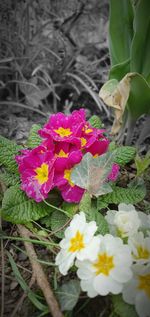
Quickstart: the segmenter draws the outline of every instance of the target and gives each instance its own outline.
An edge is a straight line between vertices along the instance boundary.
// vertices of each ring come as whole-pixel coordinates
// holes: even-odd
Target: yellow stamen
[[[68,170],[66,169],[64,172],[64,178],[69,181],[68,182],[72,188],[73,186],[74,188],[74,184],[71,180],[71,173],[72,169]]]
[[[56,153],[56,157],[60,157],[67,158],[69,155],[69,153],[65,153],[63,150],[59,150],[61,151],[57,154]]]
[[[137,248],[138,255],[134,257],[136,258],[134,259],[148,259],[150,256],[150,252],[146,249],[145,249],[141,246],[139,245]]]
[[[105,253],[98,255],[98,259],[93,265],[96,270],[96,275],[98,275],[102,273],[103,274],[108,276],[110,271],[114,268],[114,265],[113,256],[109,256]]]
[[[100,155],[98,154],[96,154],[92,157],[95,158],[96,158]]]
[[[92,132],[94,130],[89,128],[85,130],[86,135],[87,134]]]
[[[48,165],[45,163],[42,164],[42,165],[34,170],[35,171],[37,175],[35,177],[38,181],[40,185],[41,185],[47,182],[48,178]]]
[[[146,274],[148,275],[140,276],[139,277],[139,283],[138,288],[145,291],[145,292],[150,299],[150,274]]]
[[[59,128],[54,130],[56,133],[62,137],[66,137],[72,134],[71,130],[69,129],[71,128],[66,128],[66,129],[62,127]]]
[[[81,147],[84,147],[85,146],[87,142],[85,138],[81,137],[83,138],[80,138],[81,142]]]
[[[81,234],[79,230],[75,233],[77,234],[72,238],[71,237],[69,251],[72,252],[74,252],[79,251],[85,247],[84,243],[83,239],[84,241],[84,237],[83,234]]]

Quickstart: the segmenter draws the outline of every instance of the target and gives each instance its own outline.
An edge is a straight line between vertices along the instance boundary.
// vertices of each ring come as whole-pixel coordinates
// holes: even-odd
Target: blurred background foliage
[[[109,64],[108,51],[108,47],[106,38],[108,21],[108,0],[100,1],[96,0],[90,1],[68,0],[46,0],[42,1],[36,0],[22,1],[7,0],[0,3],[0,31],[1,35],[0,46],[0,106],[3,110],[10,107],[13,112],[19,111],[23,108],[29,111],[33,109],[39,114],[55,112],[63,110],[69,112],[72,107],[77,108],[83,106],[91,108],[92,112],[101,111],[108,112],[98,97],[98,90],[107,77]]]

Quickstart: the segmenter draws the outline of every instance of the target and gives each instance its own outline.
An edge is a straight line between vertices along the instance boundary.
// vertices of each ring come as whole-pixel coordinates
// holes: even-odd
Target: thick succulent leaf
[[[65,283],[60,287],[58,289],[56,293],[56,294],[58,297],[58,298],[61,308],[62,311],[69,310],[69,311],[73,309],[75,306],[79,298],[80,293],[81,291],[80,286],[80,282],[77,280],[70,280],[70,281]]]
[[[111,64],[112,66],[123,62],[127,60],[130,56],[130,48],[133,36],[133,11],[132,6],[130,0],[124,0],[118,1],[114,0],[110,0],[110,9],[109,30],[109,44],[111,60]]]
[[[4,165],[7,169],[9,171],[13,173],[18,173],[18,167],[16,162],[15,161],[15,157],[19,152],[19,150],[23,147],[19,146],[12,141],[11,141],[4,137],[0,136],[0,165]]]
[[[27,146],[30,148],[34,148],[38,146],[42,141],[42,140],[38,134],[38,129],[39,131],[41,127],[42,126],[38,124],[34,124],[31,129],[29,133],[29,136],[27,142]]]
[[[131,48],[131,64],[130,68],[132,72],[137,72],[141,74],[147,79],[150,74],[150,58],[149,54],[150,50],[150,1],[148,0],[140,0],[135,7],[134,16],[134,20],[133,24],[134,28],[134,35]]]
[[[20,190],[18,186],[16,185],[17,186],[13,186],[6,190],[2,203],[2,207],[1,214],[4,219],[13,223],[20,224],[26,223],[35,220],[37,220],[43,217],[49,213],[49,208],[45,203],[41,202],[42,203],[37,203],[34,201],[28,198],[24,192]]]
[[[80,187],[85,189],[92,195],[96,196],[103,195],[107,193],[112,191],[111,187],[110,186],[106,181],[108,176],[111,171],[113,162],[114,160],[114,155],[110,152],[108,152],[96,158],[92,158],[94,157],[89,153],[86,153],[83,158],[81,162],[74,168],[72,172],[71,177],[72,182]]]
[[[130,305],[124,302],[121,295],[113,295],[112,298],[113,305],[114,309],[114,311],[118,316],[119,317],[138,317],[138,316],[133,305]]]

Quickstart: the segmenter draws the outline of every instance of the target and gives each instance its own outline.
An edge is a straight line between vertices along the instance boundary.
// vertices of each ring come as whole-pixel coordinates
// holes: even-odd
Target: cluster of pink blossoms
[[[94,128],[86,121],[84,108],[74,112],[70,115],[64,115],[63,113],[59,113],[51,115],[49,120],[38,133],[44,139],[39,146],[31,150],[22,150],[20,155],[15,158],[18,164],[22,182],[21,189],[25,191],[28,196],[38,202],[43,200],[48,197],[48,193],[55,187],[59,189],[64,200],[68,202],[72,202],[79,203],[85,190],[72,183],[70,175],[73,167],[81,161],[84,154],[90,152],[95,157],[99,156],[107,151],[109,143],[109,140],[104,135],[105,130]],[[118,174],[119,168],[118,164],[114,164],[108,179],[114,181]]]

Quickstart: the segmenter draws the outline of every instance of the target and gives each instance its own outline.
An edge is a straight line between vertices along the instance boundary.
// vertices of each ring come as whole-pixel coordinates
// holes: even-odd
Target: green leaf
[[[114,308],[115,313],[120,317],[138,317],[138,316],[135,310],[133,305],[130,305],[124,302],[121,295],[113,295],[112,298],[112,300]]]
[[[18,167],[16,162],[15,161],[15,157],[18,153],[19,155],[19,151],[22,147],[17,145],[13,142],[4,137],[0,136],[0,165],[4,165],[7,169],[9,171],[13,173],[18,173]]]
[[[115,79],[119,81],[128,73],[130,72],[130,59],[127,60],[119,64],[117,64],[110,69],[109,76],[110,81],[111,79]]]
[[[67,214],[71,216],[73,216],[79,209],[79,205],[74,203],[70,203],[64,202],[63,203],[61,207],[61,209],[65,210],[66,212],[67,210]]]
[[[95,158],[89,153],[85,154],[82,160],[73,170],[71,177],[72,182],[78,186],[87,190],[91,195],[100,196],[112,191],[111,187],[110,186],[106,181],[109,174],[111,172],[114,156],[112,153],[108,152],[96,158]]]
[[[138,2],[135,8],[134,17],[134,35],[131,48],[131,65],[130,67],[131,71],[141,73],[146,79],[150,74],[150,60],[149,56],[150,48],[150,16],[149,12],[150,8],[150,4],[149,0],[141,0],[143,1],[138,1]],[[143,92],[141,88],[142,94],[143,96]]]
[[[128,163],[132,160],[133,160],[136,154],[136,148],[135,148],[131,146],[122,146],[115,149],[115,160],[114,158],[115,163],[120,164],[118,165],[123,166]]]
[[[130,55],[130,48],[133,36],[133,11],[132,6],[130,0],[124,0],[118,1],[114,0],[110,0],[110,8],[109,29],[109,44],[111,60],[111,64],[114,65],[121,63],[129,59]]]
[[[84,195],[83,195],[79,205],[79,208],[80,212],[89,213],[91,206],[91,197],[89,193],[87,192],[85,192]]]
[[[104,235],[108,233],[109,233],[109,229],[108,224],[106,220],[102,214],[100,212],[96,211],[92,220],[95,220],[98,227],[97,232],[99,234]]]
[[[13,223],[20,224],[26,223],[35,220],[37,220],[43,217],[49,213],[49,208],[45,203],[41,202],[42,203],[37,203],[34,201],[28,198],[24,192],[20,190],[18,186],[13,186],[6,190],[5,194],[4,192],[4,197],[2,203],[2,211],[1,209],[2,218]]]
[[[2,173],[1,171],[0,175],[0,179],[7,187],[16,185],[20,183],[20,179],[19,175],[7,172],[7,171],[6,171]]]
[[[66,228],[67,222],[69,226],[69,220],[71,219],[64,214],[59,211],[54,211],[51,216],[51,230],[55,232],[55,233],[53,234],[59,238],[63,238],[64,236],[64,232]],[[54,231],[58,231],[56,232]]]
[[[103,126],[101,119],[96,115],[94,115],[88,120],[92,127],[99,129],[101,129]]]
[[[109,204],[116,204],[123,203],[130,204],[135,204],[143,200],[146,194],[146,191],[144,186],[134,187],[127,188],[123,188],[116,186],[115,188],[114,186],[113,192],[106,195],[102,197],[99,197],[97,203],[98,209],[100,209],[107,206]]]
[[[150,165],[150,151],[144,156],[146,157],[142,158],[137,154],[135,159],[135,163],[137,170],[137,176],[139,176],[145,172],[146,170]]]
[[[80,287],[80,282],[77,280],[70,280],[70,281],[65,283],[60,287],[58,289],[56,293],[58,297],[60,304],[62,312],[63,311],[68,310],[72,310],[75,306],[79,298],[80,292],[81,292]]]
[[[9,252],[7,252],[9,260],[10,263],[14,274],[17,281],[20,285],[21,287],[27,295],[30,300],[35,306],[37,308],[40,310],[44,311],[47,310],[47,306],[42,304],[38,299],[36,294],[33,292],[31,290],[26,283],[19,271],[15,262],[13,258]]]
[[[34,124],[33,126],[32,124],[32,127],[29,133],[29,136],[27,141],[27,145],[29,148],[33,148],[39,146],[42,141],[42,140],[38,134],[38,129],[39,131],[41,127],[42,126],[38,124]]]

